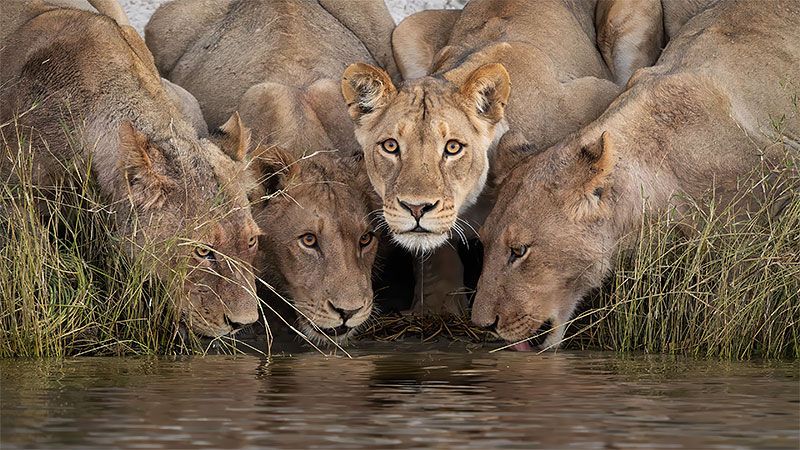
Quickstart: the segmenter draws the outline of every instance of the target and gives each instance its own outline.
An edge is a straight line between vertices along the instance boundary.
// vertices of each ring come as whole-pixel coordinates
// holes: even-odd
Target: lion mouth
[[[445,244],[448,238],[448,233],[436,233],[423,228],[419,230],[416,228],[410,231],[392,234],[392,240],[403,248],[416,253],[431,251]]]
[[[534,350],[534,348],[532,344],[531,346],[530,340],[523,340],[525,341],[518,342],[513,344],[510,348],[515,351],[522,352],[530,352]]]
[[[547,338],[552,332],[552,320],[545,320],[542,324],[531,329],[529,337],[515,338],[507,335],[501,331],[497,332],[498,336],[506,341],[508,350],[527,352],[544,349]]]
[[[344,325],[340,325],[332,328],[323,328],[314,326],[310,324],[304,318],[299,321],[302,333],[312,342],[317,345],[330,344],[334,343],[339,344],[346,343],[350,337],[354,334],[355,328]]]
[[[346,335],[352,331],[351,327],[345,325],[341,325],[333,328],[326,328],[321,330],[323,334],[327,335],[327,336],[336,338],[337,337]]]

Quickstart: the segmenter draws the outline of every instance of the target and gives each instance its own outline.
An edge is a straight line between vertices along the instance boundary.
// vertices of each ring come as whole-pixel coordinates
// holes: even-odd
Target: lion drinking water
[[[255,258],[260,231],[252,217],[247,197],[248,183],[242,177],[246,172],[242,159],[248,145],[237,116],[223,126],[224,144],[221,148],[198,135],[162,83],[144,42],[132,28],[119,25],[107,16],[69,8],[55,8],[42,2],[5,2],[13,13],[3,19],[4,38],[2,44],[0,75],[0,131],[8,149],[0,160],[0,174],[12,184],[21,182],[18,171],[28,160],[32,161],[32,182],[43,190],[67,183],[69,168],[88,164],[115,221],[117,236],[130,243],[126,247],[134,258],[147,258],[141,251],[175,240],[191,245],[177,245],[156,264],[156,272],[165,279],[177,266],[188,265],[180,310],[187,324],[198,333],[213,337],[224,335],[258,319],[259,313],[254,288],[254,276],[249,268]]]
[[[623,247],[622,238],[639,230],[643,215],[672,211],[678,215],[687,198],[699,199],[713,191],[716,203],[722,207],[742,188],[740,183],[764,162],[770,167],[787,157],[798,159],[800,128],[796,101],[800,71],[800,4],[795,0],[773,1],[768,9],[756,1],[724,1],[691,20],[669,44],[654,67],[637,70],[624,93],[598,119],[567,140],[521,162],[503,181],[496,204],[481,231],[486,247],[484,267],[472,313],[475,324],[494,327],[500,336],[523,350],[531,347],[526,341],[548,320],[553,325],[543,346],[554,349],[563,339],[565,328],[579,301],[591,290],[599,287],[612,268],[613,255]],[[769,121],[776,117],[784,117],[779,130]]]
[[[302,331],[315,342],[344,341],[371,315],[373,303],[372,270],[378,248],[378,236],[370,214],[374,203],[358,145],[337,82],[347,64],[363,59],[395,71],[389,40],[394,24],[382,0],[363,1],[355,9],[339,1],[306,2],[298,0],[197,2],[193,0],[172,2],[160,7],[147,26],[146,35],[162,73],[196,95],[212,128],[237,110],[252,129],[260,150],[251,166],[260,182],[260,193],[254,201],[254,218],[264,232],[257,267],[266,281],[290,302]]]

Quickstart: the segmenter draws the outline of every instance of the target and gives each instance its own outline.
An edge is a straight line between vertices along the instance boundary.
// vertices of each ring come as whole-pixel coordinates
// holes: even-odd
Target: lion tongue
[[[529,342],[527,340],[515,344],[511,346],[512,349],[516,351],[527,352],[529,352],[533,350],[533,349]]]

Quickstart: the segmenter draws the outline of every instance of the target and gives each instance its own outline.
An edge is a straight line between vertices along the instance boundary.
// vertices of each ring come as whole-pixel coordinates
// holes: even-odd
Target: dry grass
[[[774,357],[800,357],[800,177],[796,161],[792,161],[777,174],[781,179],[766,196],[767,200],[753,213],[747,216],[737,215],[729,208],[719,213],[713,202],[692,205],[691,220],[678,223],[666,216],[658,220],[645,220],[635,250],[620,256],[619,266],[607,288],[590,301],[591,306],[578,321],[584,325],[575,336],[577,346],[628,351],[660,352],[731,358]],[[752,190],[743,190],[743,198],[751,197]],[[776,205],[783,205],[781,213],[775,217]],[[756,190],[766,185],[758,182]]]
[[[743,199],[752,200],[753,189],[771,189],[760,193],[766,200],[749,215],[734,214],[735,206],[720,210],[712,201],[692,204],[681,222],[674,221],[671,215],[644,219],[633,249],[620,255],[616,270],[603,289],[586,301],[584,307],[567,330],[566,348],[671,353],[738,359],[760,357],[800,357],[800,175],[795,161],[789,160],[785,166],[771,171],[756,183],[756,188],[742,189]],[[493,340],[487,332],[470,325],[468,318],[396,316],[379,318],[362,335],[370,339],[391,340],[413,337],[428,340],[439,338],[485,342]],[[782,204],[781,214],[775,216],[775,208]]]
[[[28,156],[32,150],[22,141],[17,148],[1,147],[0,156],[6,159],[4,169],[9,169],[8,161],[17,161],[16,166],[5,171],[0,190],[0,357],[22,356],[39,357],[78,355],[107,355],[205,353],[211,347],[224,352],[236,351],[235,340],[224,338],[212,341],[202,340],[181,324],[179,309],[187,267],[171,267],[165,277],[162,264],[178,245],[187,245],[177,237],[172,241],[143,248],[116,233],[113,214],[95,186],[87,162],[76,162],[65,171],[69,174],[58,185],[43,187],[32,181],[32,163]],[[137,258],[130,257],[126,249],[137,245]]]

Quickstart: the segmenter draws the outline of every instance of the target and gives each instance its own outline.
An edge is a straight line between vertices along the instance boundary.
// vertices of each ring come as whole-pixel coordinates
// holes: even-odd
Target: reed
[[[760,173],[753,185],[743,186],[741,197],[722,209],[713,198],[702,202],[688,202],[678,221],[673,211],[656,217],[644,215],[639,232],[627,237],[631,250],[619,253],[615,270],[602,289],[590,296],[570,324],[562,348],[677,354],[734,359],[800,357],[800,175],[796,156],[779,167]],[[467,317],[423,317],[395,315],[376,319],[363,334],[369,339],[388,340],[410,338],[428,340],[438,337],[484,343],[490,348],[504,345],[486,331],[470,325]],[[742,214],[741,202],[749,202],[749,214]],[[533,337],[539,342],[544,337],[542,332]]]
[[[587,303],[591,306],[580,315],[571,334],[573,347],[617,350],[671,353],[729,358],[777,357],[800,357],[800,177],[796,159],[787,159],[785,166],[766,172],[751,188],[743,189],[738,202],[763,200],[745,216],[735,204],[721,210],[714,201],[689,203],[688,210],[680,221],[673,219],[673,214],[644,219],[632,250],[619,255],[617,267],[607,286]]]
[[[682,354],[722,358],[800,357],[800,178],[796,157],[762,174],[753,187],[744,188],[740,201],[762,200],[744,216],[736,206],[721,208],[713,200],[689,203],[678,222],[672,213],[657,217],[645,216],[629,250],[620,254],[616,269],[604,288],[587,300],[567,332],[566,348]],[[181,327],[177,305],[186,268],[175,267],[169,277],[154,278],[154,267],[173,245],[187,244],[179,241],[141,252],[133,261],[124,248],[132,244],[114,232],[114,221],[84,164],[69,168],[70,176],[60,185],[43,188],[33,182],[31,163],[16,167],[0,187],[0,357],[25,356],[108,355],[206,353],[210,344]],[[482,342],[493,340],[489,333],[471,326],[467,318],[423,318],[396,315],[376,318],[362,334],[365,339],[392,340],[420,336],[426,339],[448,338]],[[211,341],[216,351],[237,352],[236,340],[227,338]],[[4,147],[5,152],[27,150]]]
[[[87,163],[77,163],[67,169],[68,175],[56,185],[44,186],[33,180],[33,161],[19,156],[32,154],[23,139],[16,149],[2,145],[3,158],[10,152],[17,152],[16,157],[8,160],[26,161],[4,172],[0,192],[0,357],[44,357],[78,355],[112,355],[205,353],[211,346],[181,325],[179,307],[187,267],[171,267],[165,277],[162,263],[175,246],[188,244],[177,239],[144,248],[114,232],[114,218],[94,183]],[[212,341],[210,345],[222,352],[236,352],[235,341],[225,338]],[[138,245],[140,250],[134,259],[125,248]]]

